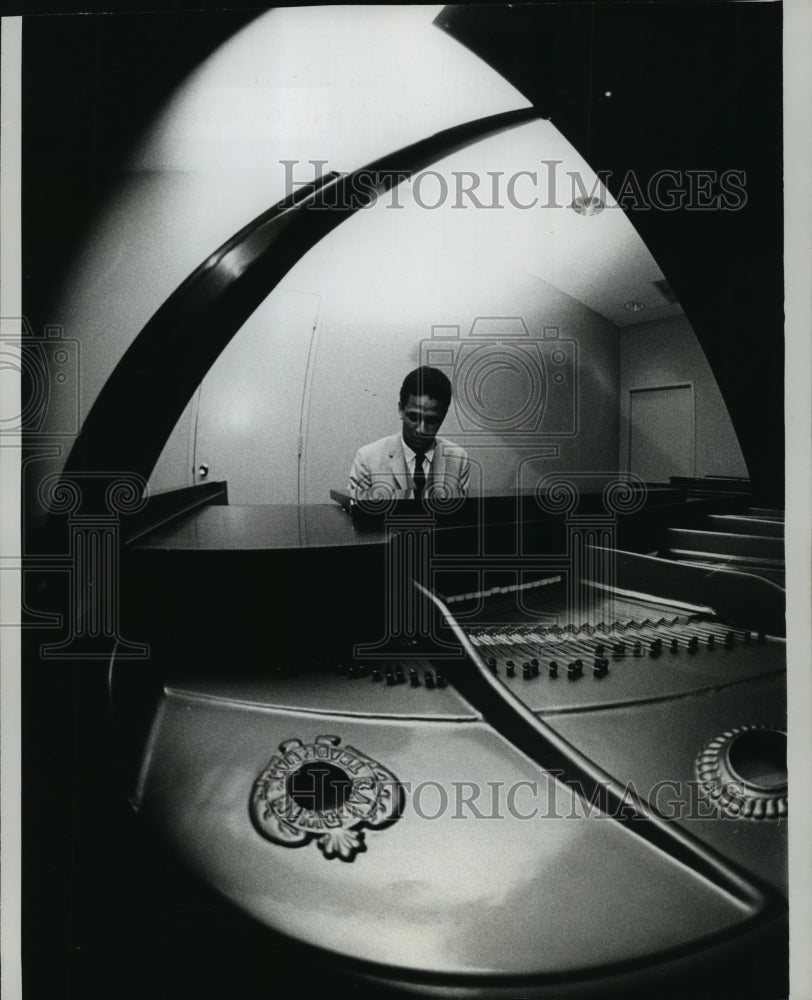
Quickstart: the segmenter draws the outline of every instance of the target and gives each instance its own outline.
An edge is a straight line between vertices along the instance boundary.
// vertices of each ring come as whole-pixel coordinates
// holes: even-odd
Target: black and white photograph
[[[802,954],[809,888],[809,667],[809,600],[809,346],[792,306],[793,177],[810,164],[787,144],[795,5],[767,2],[572,3],[56,10],[3,18],[3,270],[0,456],[3,461],[3,984],[10,999],[301,997],[586,1000],[665,997],[810,1000],[812,985]]]

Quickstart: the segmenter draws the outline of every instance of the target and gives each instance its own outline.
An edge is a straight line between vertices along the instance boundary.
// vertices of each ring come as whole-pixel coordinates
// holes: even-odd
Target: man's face
[[[435,438],[446,414],[437,400],[425,395],[418,396],[410,395],[405,406],[399,406],[399,412],[403,427],[402,432],[404,442],[413,450],[417,452],[425,452],[433,446]]]

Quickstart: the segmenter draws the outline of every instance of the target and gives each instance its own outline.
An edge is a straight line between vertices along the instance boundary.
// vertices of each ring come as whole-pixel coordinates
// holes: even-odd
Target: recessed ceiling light
[[[632,300],[625,303],[624,307],[627,311],[634,312],[638,312],[642,311],[645,307],[643,303],[636,301]]]
[[[574,211],[583,216],[592,216],[600,213],[605,207],[603,201],[597,197],[590,197],[586,198],[579,196],[574,199],[571,207]]]

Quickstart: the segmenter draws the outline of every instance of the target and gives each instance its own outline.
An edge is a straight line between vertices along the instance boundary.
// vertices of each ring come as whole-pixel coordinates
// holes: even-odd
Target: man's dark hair
[[[429,366],[421,366],[407,374],[401,386],[399,399],[401,408],[405,408],[407,402],[410,396],[427,396],[437,401],[446,414],[450,405],[452,393],[451,383],[447,376],[439,369]]]

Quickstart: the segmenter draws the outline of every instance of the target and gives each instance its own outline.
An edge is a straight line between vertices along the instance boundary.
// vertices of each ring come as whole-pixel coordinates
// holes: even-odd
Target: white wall
[[[331,487],[344,488],[353,454],[360,445],[398,430],[397,399],[402,376],[422,362],[433,325],[459,326],[462,339],[467,337],[477,317],[521,317],[532,338],[541,338],[545,326],[558,326],[561,337],[576,341],[579,353],[578,410],[573,434],[561,437],[539,434],[519,438],[509,431],[486,437],[488,444],[481,444],[481,432],[466,433],[451,412],[441,432],[466,447],[475,466],[472,488],[502,492],[514,489],[522,467],[521,485],[532,486],[536,477],[554,469],[609,470],[617,468],[617,345],[614,327],[550,285],[523,272],[494,269],[486,275],[468,274],[464,282],[444,284],[444,268],[434,265],[426,275],[407,270],[405,251],[390,247],[377,264],[348,275],[344,288],[325,295],[309,405],[304,501],[324,502]],[[558,458],[538,458],[550,444],[559,448]],[[500,328],[512,333],[513,325],[503,321]],[[365,286],[375,288],[375,295],[365,294]],[[464,391],[452,376],[456,393]],[[499,321],[490,326],[498,337]]]
[[[734,429],[714,376],[700,345],[687,319],[679,318],[635,325],[620,332],[620,459],[624,469],[628,460],[629,420],[629,389],[662,387],[676,383],[692,382],[694,387],[696,475],[748,476],[747,470]]]
[[[434,209],[425,208],[408,185],[402,186],[396,204],[389,196],[351,217],[313,248],[292,270],[227,349],[231,380],[222,377],[225,354],[204,382],[202,397],[208,427],[227,424],[232,400],[253,395],[267,410],[253,421],[254,441],[230,443],[231,451],[245,454],[244,471],[228,475],[231,502],[328,502],[330,488],[344,489],[354,452],[361,445],[398,430],[397,397],[404,374],[425,360],[424,349],[431,341],[433,327],[457,327],[464,342],[477,318],[490,318],[493,356],[501,350],[497,340],[523,320],[530,340],[541,338],[554,327],[578,359],[563,388],[552,385],[553,370],[547,370],[547,409],[538,431],[515,434],[516,427],[482,436],[481,428],[462,428],[451,412],[441,433],[467,447],[474,466],[472,489],[505,492],[519,484],[531,488],[538,477],[551,470],[611,471],[617,469],[619,358],[616,327],[523,267],[544,270],[545,260],[527,253],[533,232],[547,218],[505,204],[499,211],[455,209],[453,197]],[[268,424],[285,418],[292,404],[278,388],[299,377],[283,361],[259,356],[265,348],[256,328],[264,322],[286,323],[282,315],[273,319],[273,300],[294,292],[319,297],[318,321],[305,384],[301,390],[303,453],[297,491],[282,497],[258,486],[270,456],[262,457]],[[517,171],[526,161],[526,148],[541,145],[550,125],[539,123],[484,141],[434,166],[453,186],[455,169]],[[509,381],[495,373],[485,390],[510,389]],[[267,380],[264,394],[249,384],[252,379]],[[275,397],[286,407],[286,415],[273,411]],[[267,328],[267,351],[279,334]],[[182,455],[183,447],[171,440],[167,450]],[[205,441],[213,478],[220,478]],[[174,436],[189,434],[188,425],[182,425]],[[569,421],[563,419],[569,406],[575,408]],[[216,382],[219,398],[209,391]]]

